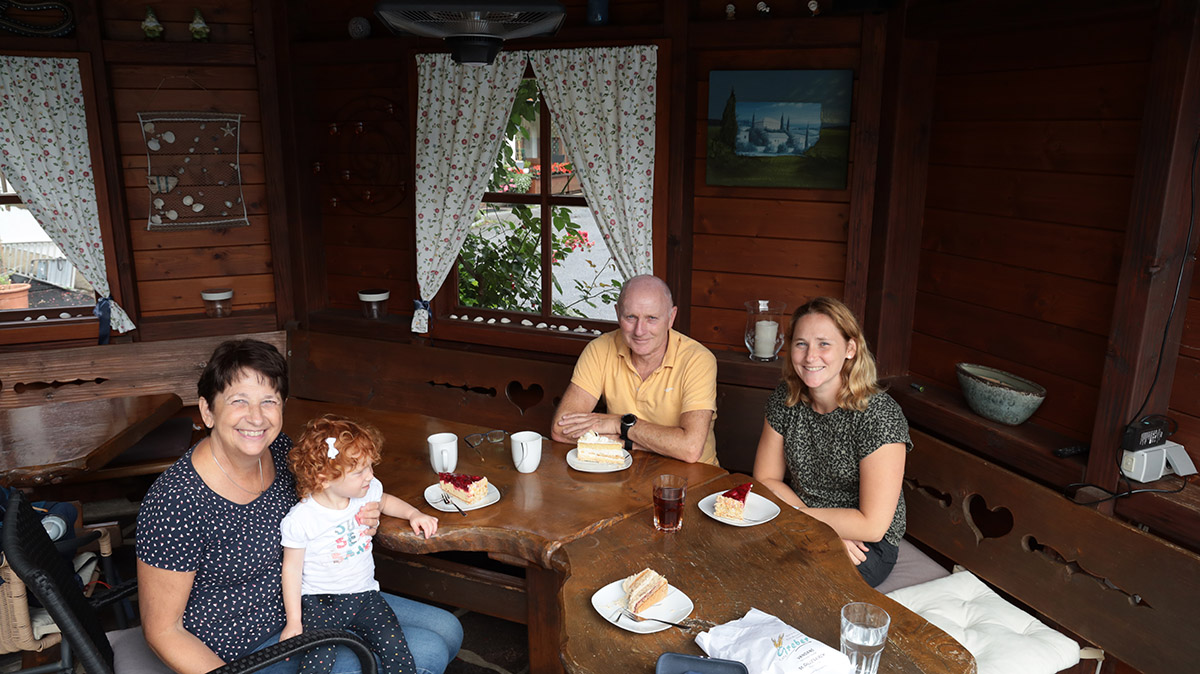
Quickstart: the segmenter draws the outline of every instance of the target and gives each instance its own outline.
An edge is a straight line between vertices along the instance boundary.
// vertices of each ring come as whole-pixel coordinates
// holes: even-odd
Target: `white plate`
[[[650,620],[637,622],[629,618],[619,617],[621,607],[625,606],[626,598],[622,585],[623,578],[607,585],[596,592],[591,599],[593,607],[605,620],[628,631],[643,634],[657,632],[671,628],[671,625]],[[694,607],[692,600],[678,588],[669,585],[666,597],[658,603],[643,611],[640,615],[647,618],[658,618],[669,621],[679,623],[690,615]]]
[[[721,491],[709,495],[699,501],[698,506],[700,510],[710,517],[720,522],[736,526],[746,527],[764,523],[773,519],[781,512],[779,506],[770,500],[752,492],[748,493],[744,510],[745,521],[741,521],[717,516],[715,512],[715,505],[717,497],[725,492]]]
[[[622,450],[625,458],[623,464],[611,464],[597,463],[579,460],[577,454],[577,449],[571,449],[567,454],[566,459],[569,466],[576,470],[584,472],[603,473],[621,471],[629,468],[632,464],[632,456],[629,451]]]
[[[451,504],[442,502],[442,494],[444,493],[438,483],[433,483],[424,492],[424,497],[428,504],[441,512],[455,513],[459,511]],[[496,503],[500,498],[500,493],[497,487],[489,482],[487,495],[480,501],[473,504],[469,504],[454,496],[450,497],[453,503],[457,503],[463,511],[478,509]]]

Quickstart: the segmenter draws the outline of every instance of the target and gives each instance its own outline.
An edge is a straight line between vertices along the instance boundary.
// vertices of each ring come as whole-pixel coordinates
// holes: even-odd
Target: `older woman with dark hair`
[[[285,621],[281,587],[282,556],[280,522],[297,500],[294,479],[287,466],[292,442],[282,431],[282,415],[288,387],[286,361],[272,345],[256,340],[241,340],[222,343],[213,354],[198,383],[200,414],[210,433],[158,478],[143,501],[139,515],[136,548],[143,630],[149,646],[164,663],[180,674],[207,672],[244,655],[277,642]],[[400,622],[419,672],[439,674],[455,656],[462,641],[462,626],[451,613],[415,601],[383,595]],[[358,661],[347,651],[338,653],[334,674],[358,671]],[[360,511],[360,521],[371,526],[379,524],[378,504]],[[270,668],[282,674],[297,671],[298,658]]]

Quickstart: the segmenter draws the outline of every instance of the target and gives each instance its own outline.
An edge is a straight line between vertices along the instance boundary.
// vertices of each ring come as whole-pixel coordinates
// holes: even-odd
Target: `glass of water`
[[[847,604],[841,609],[841,631],[840,636],[841,652],[849,658],[854,674],[876,674],[881,654],[885,644],[891,617],[881,608],[868,603],[856,602]]]

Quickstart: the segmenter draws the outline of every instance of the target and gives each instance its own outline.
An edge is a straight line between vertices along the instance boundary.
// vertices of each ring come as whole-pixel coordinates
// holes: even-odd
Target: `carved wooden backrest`
[[[290,362],[291,396],[307,399],[360,405],[369,408],[418,412],[451,419],[475,422],[507,430],[535,430],[548,435],[553,414],[573,372],[573,364],[548,362],[304,331],[292,332]]]
[[[1200,656],[1196,611],[1200,604],[1200,556],[1090,508],[1074,504],[1064,496],[926,434],[912,430],[913,448],[906,466],[905,491],[908,508],[908,533],[1038,612],[1143,672],[1194,671]]]
[[[56,402],[114,397],[134,393],[176,393],[186,407],[197,403],[197,381],[213,350],[225,340],[240,338],[254,338],[274,344],[285,355],[287,336],[284,330],[240,335],[213,336],[151,342],[127,343],[0,354],[0,408],[17,408]]]

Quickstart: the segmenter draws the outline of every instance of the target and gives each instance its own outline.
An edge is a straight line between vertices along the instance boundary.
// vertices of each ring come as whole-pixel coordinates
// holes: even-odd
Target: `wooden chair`
[[[101,625],[97,610],[136,592],[136,578],[122,583],[100,597],[89,600],[80,589],[73,570],[58,552],[23,493],[13,489],[5,515],[2,541],[6,567],[42,604],[60,628],[63,640],[59,662],[28,670],[22,674],[73,674],[76,657],[87,674],[114,674],[114,652]],[[214,671],[223,674],[237,674],[256,671],[316,646],[341,645],[349,647],[360,660],[363,674],[377,674],[376,660],[365,642],[352,634],[337,630],[314,630],[246,656]]]

